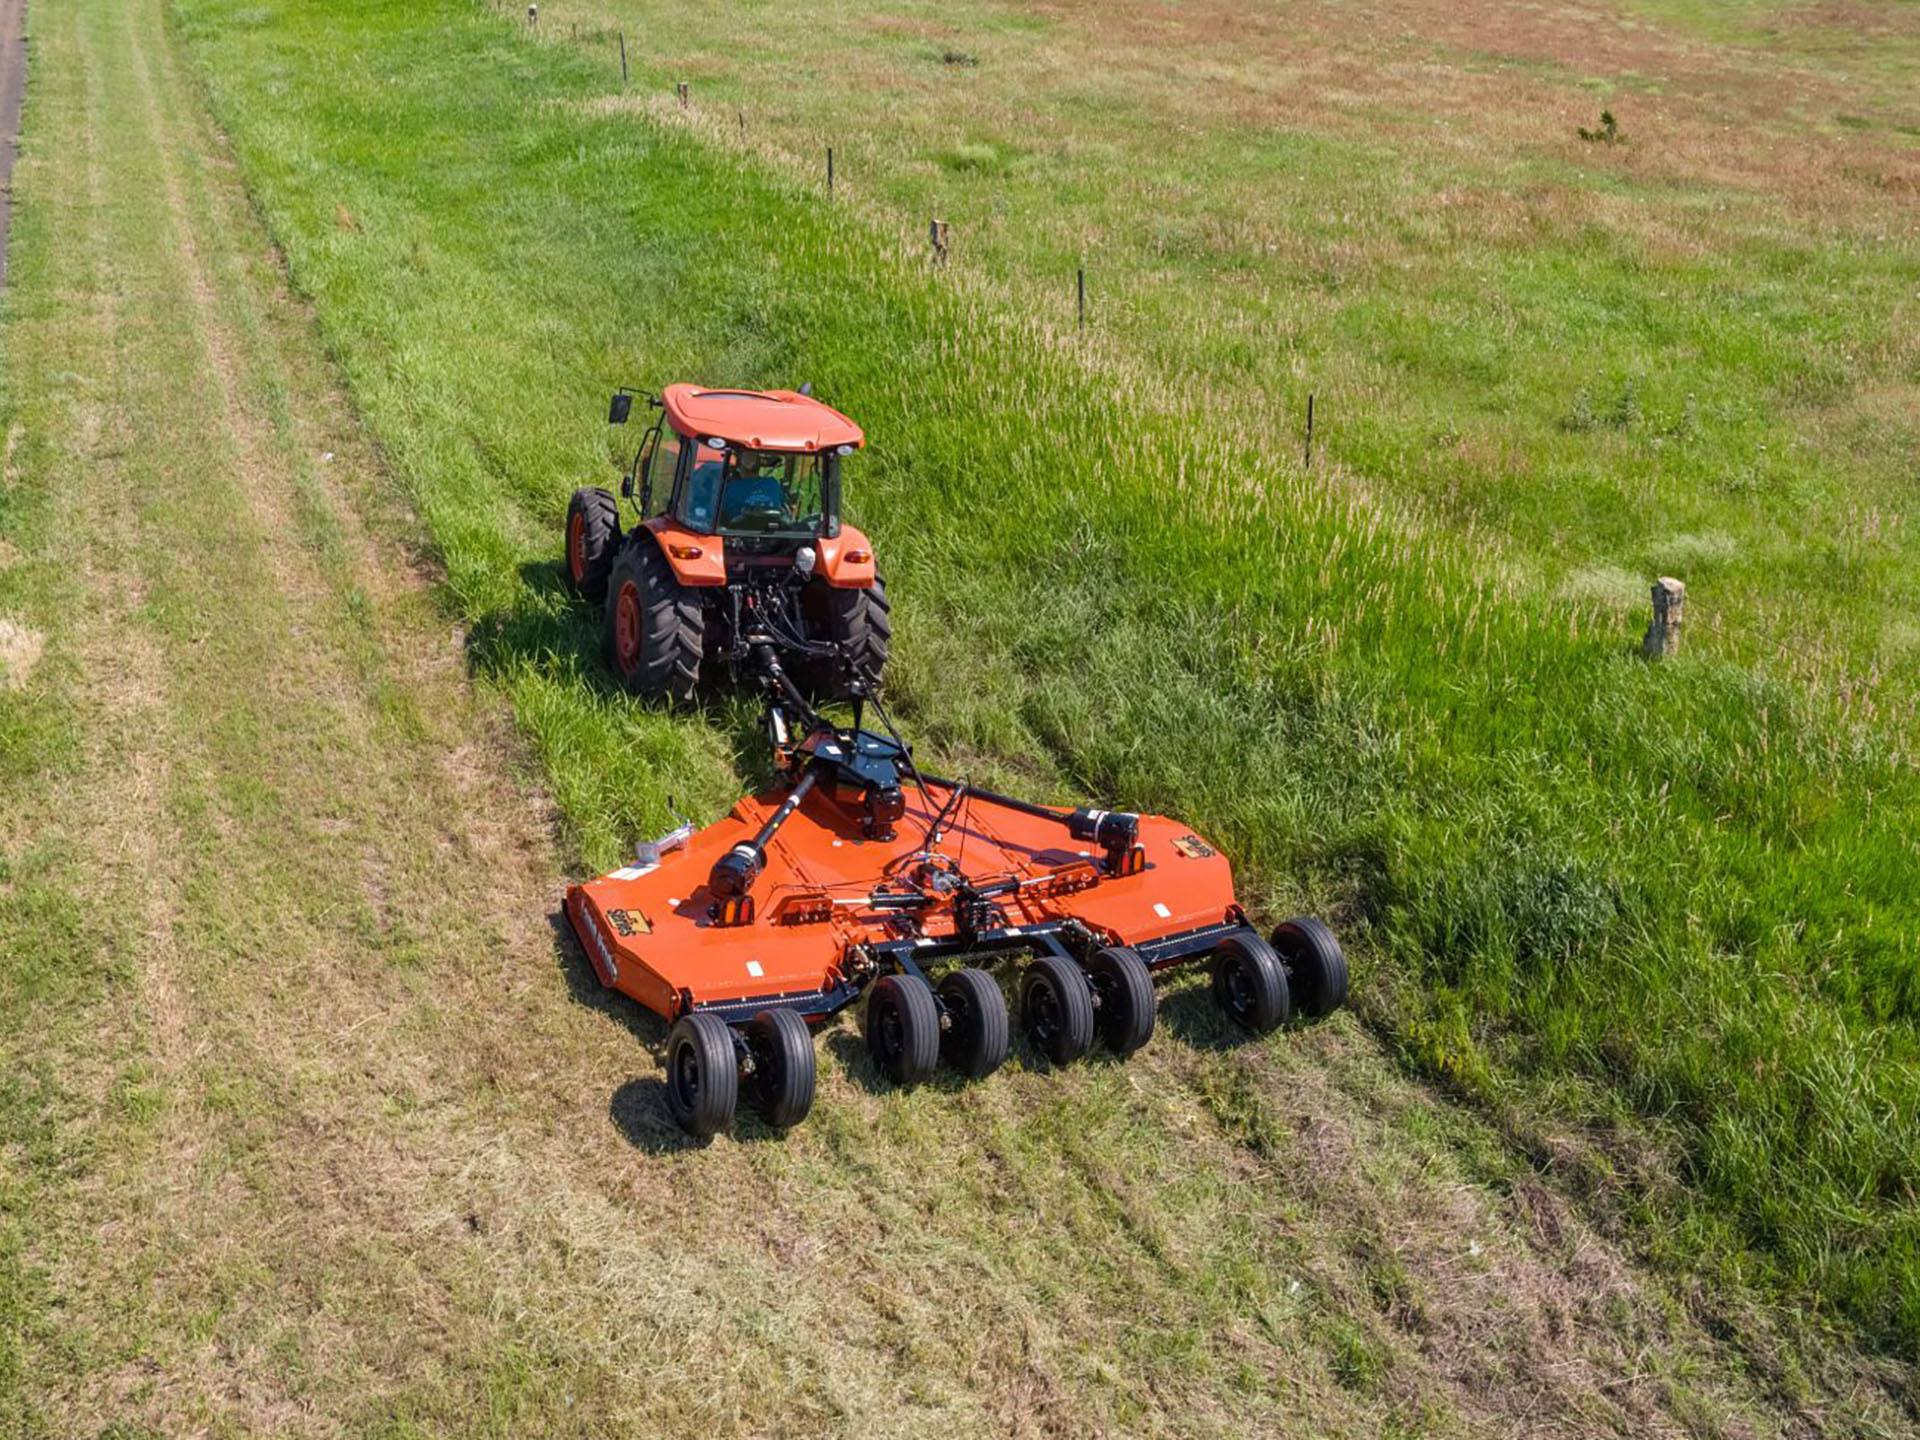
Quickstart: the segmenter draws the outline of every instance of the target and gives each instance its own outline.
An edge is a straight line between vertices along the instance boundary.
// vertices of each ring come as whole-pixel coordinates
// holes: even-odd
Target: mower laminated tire
[[[730,1125],[737,1103],[739,1078],[737,1054],[731,1030],[723,1021],[710,1014],[695,1012],[683,1016],[672,1028],[668,1038],[666,1088],[669,1111],[683,1130],[696,1137],[707,1138]]]
[[[1157,1018],[1157,996],[1148,967],[1137,951],[1129,947],[1119,946],[1098,950],[1087,965],[1087,973],[1099,1002],[1095,1012],[1098,1029],[1109,1051],[1122,1058],[1128,1057],[1151,1040]]]
[[[1087,1054],[1094,1039],[1094,1011],[1087,979],[1078,965],[1057,955],[1042,955],[1027,966],[1022,976],[1020,991],[1021,1028],[1029,1043],[1056,1065],[1067,1065]]]
[[[1303,916],[1284,921],[1273,933],[1271,943],[1286,972],[1293,1007],[1307,1019],[1322,1019],[1344,1004],[1348,993],[1348,967],[1342,948],[1328,927],[1316,918]]]
[[[573,492],[567,512],[564,572],[568,587],[578,596],[597,603],[604,600],[613,563],[620,544],[620,533],[617,502],[612,494],[600,488],[581,488]]]
[[[786,1129],[803,1121],[811,1109],[816,1086],[816,1061],[812,1037],[805,1021],[794,1009],[781,1008],[760,1012],[745,1026],[746,1041],[754,1063],[746,1081],[747,1097],[757,1113],[774,1129]]]
[[[839,589],[818,581],[816,620],[824,637],[838,647],[837,655],[815,667],[814,687],[830,699],[845,696],[856,681],[869,693],[879,692],[890,649],[891,630],[890,607],[883,582],[877,576],[869,588]]]
[[[915,975],[889,974],[876,981],[869,995],[865,1024],[866,1041],[877,1068],[894,1083],[902,1086],[919,1083],[932,1074],[939,1060],[941,1034],[938,1009],[931,987]]]
[[[703,648],[704,610],[698,594],[680,585],[650,532],[640,531],[627,539],[614,561],[606,593],[606,639],[609,663],[623,688],[641,697],[691,701],[697,688]]]
[[[1009,1018],[1005,998],[991,974],[976,968],[962,968],[947,975],[941,980],[936,992],[948,1023],[939,1040],[942,1060],[973,1080],[987,1077],[1003,1063],[1009,1050]]]
[[[1291,998],[1284,966],[1272,946],[1258,935],[1250,932],[1233,936],[1216,948],[1211,977],[1214,997],[1228,1017],[1262,1036],[1284,1024],[1290,1016]]]

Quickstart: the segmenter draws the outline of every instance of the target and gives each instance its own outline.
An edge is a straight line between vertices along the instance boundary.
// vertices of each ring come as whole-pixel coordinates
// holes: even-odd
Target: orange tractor
[[[838,521],[839,460],[862,444],[857,426],[802,394],[702,391],[672,386],[624,488],[640,491],[642,524],[624,540],[591,491],[576,492],[568,521],[568,574],[582,594],[605,596],[612,663],[625,682],[645,694],[688,694],[703,656],[719,656],[764,690],[775,781],[705,830],[682,827],[638,848],[631,863],[568,891],[565,911],[600,979],[668,1020],[666,1097],[676,1122],[698,1137],[727,1127],[742,1097],[776,1129],[801,1121],[813,1103],[815,1068],[811,1029],[865,996],[865,1038],[876,1067],[896,1084],[917,1083],[943,1063],[977,1079],[1005,1061],[1013,1030],[1056,1066],[1079,1060],[1098,1041],[1119,1057],[1141,1048],[1156,1028],[1158,973],[1205,960],[1220,1007],[1255,1034],[1328,1014],[1346,1000],[1347,966],[1339,944],[1321,921],[1296,917],[1263,936],[1237,902],[1229,861],[1189,827],[1168,818],[1089,806],[1065,811],[921,771],[879,697],[887,615],[866,538]],[[790,660],[852,706],[850,723],[833,720],[787,667]],[[773,470],[784,498],[736,499],[729,488]],[[995,965],[1020,956],[1011,1011]],[[671,493],[663,515],[645,519],[654,478]]]
[[[713,390],[677,383],[649,402],[662,412],[640,443],[621,490],[635,509],[633,529],[623,534],[616,497],[597,487],[574,491],[567,516],[565,573],[570,588],[588,601],[604,603],[607,657],[622,686],[639,696],[691,700],[704,666],[719,662],[738,672],[758,635],[803,663],[800,671],[819,695],[878,686],[891,643],[888,604],[869,540],[839,517],[842,461],[864,445],[863,431],[846,416],[803,393]],[[611,399],[610,422],[627,424],[634,395],[624,389]]]

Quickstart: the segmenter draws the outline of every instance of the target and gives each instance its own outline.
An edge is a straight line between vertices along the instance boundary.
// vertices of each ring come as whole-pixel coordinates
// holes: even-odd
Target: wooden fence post
[[[1642,654],[1648,660],[1657,660],[1677,653],[1684,621],[1685,585],[1681,580],[1662,576],[1652,587],[1653,615],[1643,641]]]

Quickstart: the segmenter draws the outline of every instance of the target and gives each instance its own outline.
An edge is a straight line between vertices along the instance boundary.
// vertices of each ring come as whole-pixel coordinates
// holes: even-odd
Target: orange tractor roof
[[[864,433],[849,417],[813,398],[793,391],[755,391],[708,389],[682,383],[667,386],[661,398],[669,421],[680,434],[696,437],[716,436],[731,443],[759,449],[817,452],[843,445],[863,446]]]

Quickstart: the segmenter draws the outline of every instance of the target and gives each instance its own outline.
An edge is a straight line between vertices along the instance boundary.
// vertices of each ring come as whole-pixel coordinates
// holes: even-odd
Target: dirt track
[[[7,275],[8,237],[12,205],[12,181],[25,85],[27,54],[25,30],[26,0],[0,0],[0,287],[5,284]]]

